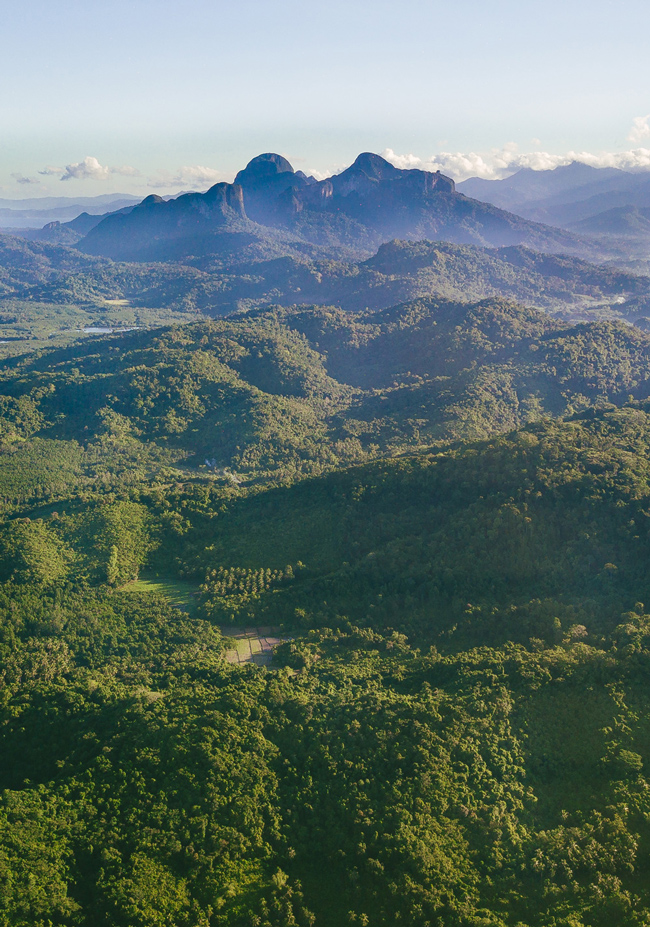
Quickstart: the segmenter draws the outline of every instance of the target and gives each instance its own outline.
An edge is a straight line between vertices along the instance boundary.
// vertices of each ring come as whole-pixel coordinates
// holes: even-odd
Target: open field
[[[233,643],[225,652],[226,661],[233,664],[253,663],[257,665],[269,665],[272,660],[274,647],[288,639],[277,636],[271,627],[222,627],[221,632],[227,644]],[[197,602],[197,588],[193,584],[164,577],[148,577],[132,581],[121,587],[121,592],[134,593],[153,593],[165,596],[172,605],[190,614],[195,613]]]
[[[184,324],[191,321],[196,321],[201,317],[199,313],[180,313],[170,309],[133,307],[125,300],[105,300],[95,303],[56,303],[25,300],[10,297],[0,300],[0,360],[12,356],[30,353],[48,347],[65,347],[75,342],[91,337],[98,339],[116,338],[133,328],[144,329],[172,324]]]
[[[287,640],[274,635],[271,628],[265,627],[261,628],[223,628],[222,633],[225,638],[234,640],[235,647],[226,651],[226,660],[232,664],[254,663],[258,665],[267,665],[271,662],[273,654],[273,647]]]
[[[129,582],[120,589],[124,592],[143,593],[155,593],[166,597],[172,605],[191,614],[195,611],[196,607],[197,588],[194,584],[168,578],[152,577],[150,578],[142,578]]]

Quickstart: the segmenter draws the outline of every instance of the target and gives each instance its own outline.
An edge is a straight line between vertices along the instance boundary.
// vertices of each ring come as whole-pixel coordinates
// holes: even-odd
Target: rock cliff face
[[[217,183],[204,194],[196,193],[186,194],[173,200],[166,201],[158,195],[150,195],[126,214],[120,213],[111,214],[91,229],[80,244],[81,249],[90,254],[99,254],[118,260],[154,260],[164,253],[178,251],[172,245],[184,240],[206,237],[246,221],[242,187],[236,184]]]
[[[580,251],[580,242],[569,233],[543,226],[456,193],[454,181],[438,172],[399,169],[375,153],[363,152],[348,169],[321,182],[294,169],[287,159],[276,153],[264,153],[251,160],[236,176],[234,184],[219,183],[203,194],[186,194],[168,202],[152,194],[126,215],[111,214],[92,228],[78,246],[84,251],[123,260],[164,260],[219,251],[229,233],[242,231],[263,238],[280,233],[301,245],[360,255],[392,239],[441,239],[464,244],[495,245],[527,244],[548,251]],[[234,248],[232,235],[228,241],[228,249]]]
[[[378,155],[367,152],[359,155],[353,164],[340,174],[319,182],[301,172],[295,172],[286,158],[269,152],[255,158],[236,176],[235,183],[242,186],[247,215],[256,221],[282,224],[288,217],[302,214],[306,209],[327,210],[347,214],[357,214],[366,200],[372,211],[381,201],[386,205],[407,205],[417,199],[436,193],[453,193],[455,189],[454,181],[440,174],[417,170],[400,170]]]
[[[293,211],[292,198],[301,187],[308,186],[310,180],[302,172],[296,173],[290,163],[279,154],[265,153],[251,160],[246,167],[236,175],[235,182],[244,191],[245,205],[248,217],[258,222],[275,224],[275,220],[284,213]]]
[[[244,187],[260,183],[271,182],[285,175],[295,175],[294,169],[288,160],[282,156],[274,153],[264,153],[251,160],[246,167],[238,173],[234,182]]]

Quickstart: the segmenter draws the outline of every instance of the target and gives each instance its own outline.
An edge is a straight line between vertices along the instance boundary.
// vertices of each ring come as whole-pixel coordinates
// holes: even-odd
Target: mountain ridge
[[[475,177],[461,182],[458,186],[460,191],[521,215],[531,220],[568,228],[578,221],[590,218],[608,209],[629,206],[650,207],[650,172],[646,171],[632,173],[615,168],[597,168],[577,162],[541,171],[525,168],[502,180],[489,180]]]
[[[237,223],[254,221],[257,225],[256,234],[267,235],[269,229],[282,231],[303,242],[324,248],[343,248],[356,255],[367,254],[383,242],[395,238],[441,238],[463,244],[496,245],[525,244],[547,250],[587,253],[595,247],[572,233],[546,227],[457,193],[453,180],[437,172],[397,168],[380,156],[364,151],[346,170],[321,182],[293,170],[287,159],[269,152],[252,159],[233,184],[218,184],[204,194],[190,194],[176,198],[173,209],[150,197],[119,221],[107,216],[78,243],[79,250],[121,259],[172,259],[195,248],[205,253],[209,244],[199,240],[210,236],[217,226],[222,230],[241,230]],[[231,211],[212,214],[206,203],[215,197],[238,206]],[[142,209],[151,210],[148,222],[142,221]],[[218,251],[219,242],[211,244]]]

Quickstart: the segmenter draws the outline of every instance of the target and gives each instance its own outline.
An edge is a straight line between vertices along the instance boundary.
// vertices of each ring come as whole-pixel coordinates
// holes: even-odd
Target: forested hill
[[[650,701],[647,682],[650,665],[650,334],[618,320],[576,324],[557,311],[569,300],[589,317],[645,305],[644,278],[518,247],[495,251],[427,242],[388,242],[373,258],[352,264],[300,256],[254,262],[230,274],[200,258],[195,266],[117,264],[42,245],[19,247],[6,242],[3,312],[47,305],[51,311],[118,312],[122,300],[214,314],[246,308],[230,316],[123,333],[3,359],[0,373],[0,927],[523,927],[647,927],[650,917]],[[502,297],[538,298],[542,289],[554,314]],[[278,642],[270,664],[255,664],[270,639]]]
[[[256,257],[246,248],[228,260],[197,256],[189,257],[187,264],[129,264],[88,257],[66,247],[34,243],[0,236],[0,296],[3,300],[82,305],[97,314],[110,312],[110,301],[125,300],[129,306],[202,313],[213,317],[263,305],[325,304],[353,310],[387,307],[414,297],[440,296],[462,300],[499,296],[547,308],[565,315],[603,311],[632,320],[643,316],[650,301],[650,282],[647,278],[564,255],[548,255],[519,246],[493,249],[431,241],[392,241],[381,246],[375,255],[361,262],[336,261],[329,255],[307,254],[278,247]]]
[[[0,234],[0,296],[27,294],[31,286],[41,285],[54,279],[72,274],[88,273],[97,268],[106,266],[110,263],[104,259],[87,256],[73,249],[58,245],[36,242],[29,242],[21,238]]]
[[[1,371],[2,426],[9,455],[21,454],[25,436],[50,441],[74,441],[87,448],[109,440],[129,458],[140,455],[154,467],[174,463],[184,468],[234,469],[241,478],[291,478],[371,457],[491,435],[543,417],[570,413],[597,403],[620,403],[650,394],[650,338],[641,331],[621,324],[562,325],[543,312],[496,300],[467,303],[421,300],[377,312],[348,313],[332,308],[303,308],[251,313],[231,319],[126,335],[7,361]]]
[[[543,648],[569,639],[597,645],[613,634],[622,613],[650,596],[650,582],[646,568],[650,545],[647,505],[650,494],[650,406],[647,402],[605,412],[589,411],[560,422],[539,422],[491,441],[369,464],[261,493],[231,495],[226,503],[215,486],[214,503],[204,497],[202,516],[198,493],[175,497],[192,525],[171,549],[180,572],[202,582],[203,613],[222,624],[282,625],[304,629],[336,626],[339,616],[382,633],[392,627],[420,644],[433,643],[446,653],[483,645],[528,644],[533,637]],[[261,576],[254,590],[244,582],[245,573]],[[270,580],[288,564],[295,566],[277,581]],[[218,524],[205,517],[217,507]]]
[[[69,502],[8,522],[0,534],[0,649],[4,671],[0,731],[0,914],[7,925],[234,927],[337,927],[341,924],[473,927],[516,927],[521,924],[644,927],[650,907],[648,854],[650,709],[647,690],[650,620],[642,603],[647,597],[650,414],[643,404],[557,422],[539,423],[484,444],[372,464],[251,495],[243,488],[198,482],[145,484],[82,496],[72,487]],[[271,621],[293,639],[279,648],[272,671],[228,665],[215,623]],[[166,570],[202,583],[197,613],[190,615],[124,582],[142,568]]]

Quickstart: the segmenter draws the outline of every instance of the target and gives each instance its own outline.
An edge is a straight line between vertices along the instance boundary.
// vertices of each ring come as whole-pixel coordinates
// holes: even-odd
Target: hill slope
[[[337,305],[346,309],[384,308],[412,298],[438,296],[459,300],[498,296],[548,308],[566,317],[587,318],[593,310],[599,315],[634,320],[643,314],[642,304],[650,295],[649,278],[590,263],[571,256],[541,254],[521,246],[491,248],[426,241],[414,242],[394,241],[381,245],[376,254],[362,262],[322,259],[296,248],[280,257],[270,255],[288,250],[285,243],[256,239],[239,253],[240,264],[224,272],[227,259],[214,255],[186,258],[187,264],[114,263],[103,258],[85,259],[72,249],[31,244],[15,237],[0,240],[3,293],[7,299],[71,305],[106,313],[115,300],[124,300],[134,308],[166,309],[183,312],[202,312],[212,317],[258,306],[308,304]]]
[[[506,179],[493,181],[473,177],[457,186],[461,192],[517,213],[532,220],[565,227],[609,209],[635,205],[641,207],[650,207],[650,179],[647,172],[631,173],[611,168],[595,168],[576,162],[550,170],[537,171],[524,168]]]
[[[641,602],[647,595],[650,416],[644,405],[539,424],[483,445],[375,464],[256,494],[202,482],[144,484],[78,496],[0,527],[0,651],[3,667],[0,725],[0,845],[3,884],[0,912],[8,924],[57,922],[70,927],[159,923],[336,927],[342,923],[515,927],[520,924],[605,923],[642,927],[649,913],[648,815],[650,617]],[[278,649],[275,669],[229,666],[215,622],[279,620],[293,639]],[[145,565],[181,570],[204,579],[198,617],[124,582]]]
[[[106,460],[122,474],[133,465],[136,473],[155,472],[174,463],[195,473],[236,471],[241,479],[288,479],[381,455],[488,436],[548,415],[560,415],[603,402],[624,403],[630,395],[642,399],[650,394],[650,337],[637,330],[607,322],[569,328],[540,311],[493,299],[475,303],[420,300],[376,312],[347,313],[335,308],[307,308],[251,313],[229,320],[130,334],[5,362],[0,385],[8,458],[21,461],[21,439],[33,434],[49,441],[79,441],[89,473],[103,472],[103,446],[114,448]]]
[[[646,459],[650,443],[650,408],[647,402],[616,411],[584,413],[567,421],[537,423],[490,442],[373,464],[230,502],[220,513],[218,528],[197,518],[176,556],[180,568],[204,581],[204,613],[224,623],[263,625],[296,621],[307,627],[332,624],[340,614],[377,631],[395,627],[417,640],[435,641],[442,649],[540,639],[550,646],[581,624],[580,639],[596,644],[620,622],[620,614],[650,595],[646,566],[649,549],[647,502],[650,497],[650,470]],[[299,562],[304,564],[291,580],[252,593],[229,580],[231,570],[277,570]]]

